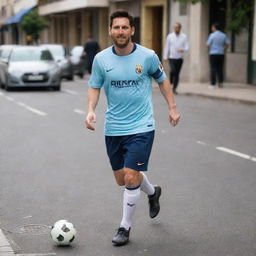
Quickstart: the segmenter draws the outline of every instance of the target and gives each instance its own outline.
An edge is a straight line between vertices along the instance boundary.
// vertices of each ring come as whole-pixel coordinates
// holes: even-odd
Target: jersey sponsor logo
[[[143,70],[143,68],[141,64],[137,64],[136,66],[136,70],[135,70],[137,74],[141,74]]]
[[[143,161],[142,163],[138,162],[137,165],[140,166],[144,165]]]
[[[118,88],[133,87],[135,87],[139,85],[139,81],[137,80],[111,80],[111,86]]]

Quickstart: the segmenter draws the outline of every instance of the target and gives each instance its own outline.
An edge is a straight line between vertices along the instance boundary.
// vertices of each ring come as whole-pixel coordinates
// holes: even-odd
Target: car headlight
[[[13,69],[11,67],[8,71],[8,75],[10,76],[19,77],[23,74],[23,71],[18,69]]]

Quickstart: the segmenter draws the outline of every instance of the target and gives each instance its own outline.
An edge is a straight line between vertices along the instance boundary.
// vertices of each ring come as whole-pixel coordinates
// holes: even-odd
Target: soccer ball
[[[51,238],[59,245],[70,245],[70,243],[74,240],[76,235],[76,231],[73,224],[72,223],[67,221],[68,220],[59,220],[53,225],[50,235],[51,233]]]

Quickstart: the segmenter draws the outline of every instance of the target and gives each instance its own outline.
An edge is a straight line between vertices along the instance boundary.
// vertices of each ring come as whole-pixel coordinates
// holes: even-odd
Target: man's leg
[[[155,186],[151,184],[146,175],[145,172],[140,172],[140,178],[139,176],[140,182],[140,190],[144,192],[144,193],[148,195],[149,203],[149,214],[151,218],[153,218],[157,216],[160,210],[159,198],[161,195],[161,187],[159,186]],[[124,179],[125,173],[124,169],[122,169],[118,171],[114,171],[114,174],[117,184],[124,187],[125,183]]]
[[[176,72],[175,59],[169,59],[170,71],[170,81],[173,86],[174,86],[175,74]]]
[[[218,82],[219,87],[222,88],[223,86],[223,71],[224,59],[224,55],[219,55],[218,58],[217,68]]]
[[[217,71],[216,68],[217,64],[216,66],[216,55],[210,55],[210,67],[211,71],[210,69],[211,79],[211,85],[214,86],[215,86],[216,82]]]
[[[134,214],[136,207],[136,205],[140,197],[140,190],[141,176],[139,171],[128,168],[122,168],[124,169],[118,171],[114,171],[114,173],[116,180],[119,185],[125,185],[125,188],[123,196],[123,216],[117,233],[114,237],[112,241],[114,245],[118,245],[118,246],[126,244],[129,240],[129,235],[130,229],[132,222],[132,218]]]
[[[143,172],[141,172],[142,179],[140,187],[140,189],[148,195],[149,203],[149,214],[151,218],[155,218],[158,214],[160,210],[159,197],[160,199],[161,193],[161,187],[159,186],[153,186],[149,181],[145,173]]]
[[[177,59],[176,62],[176,84],[174,90],[175,91],[176,91],[179,83],[179,77],[183,62],[183,59]]]
[[[176,59],[170,59],[171,67],[172,80],[171,82],[173,86],[173,92],[176,93],[176,89],[178,84],[178,60]]]

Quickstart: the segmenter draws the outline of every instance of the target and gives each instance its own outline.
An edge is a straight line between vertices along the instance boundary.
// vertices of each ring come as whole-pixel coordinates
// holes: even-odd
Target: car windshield
[[[66,55],[65,48],[61,46],[55,45],[57,46],[53,45],[49,46],[50,45],[46,46],[51,52],[54,56],[64,56]]]
[[[18,50],[14,50],[11,55],[10,60],[11,61],[51,61],[54,59],[48,49],[20,49]]]

